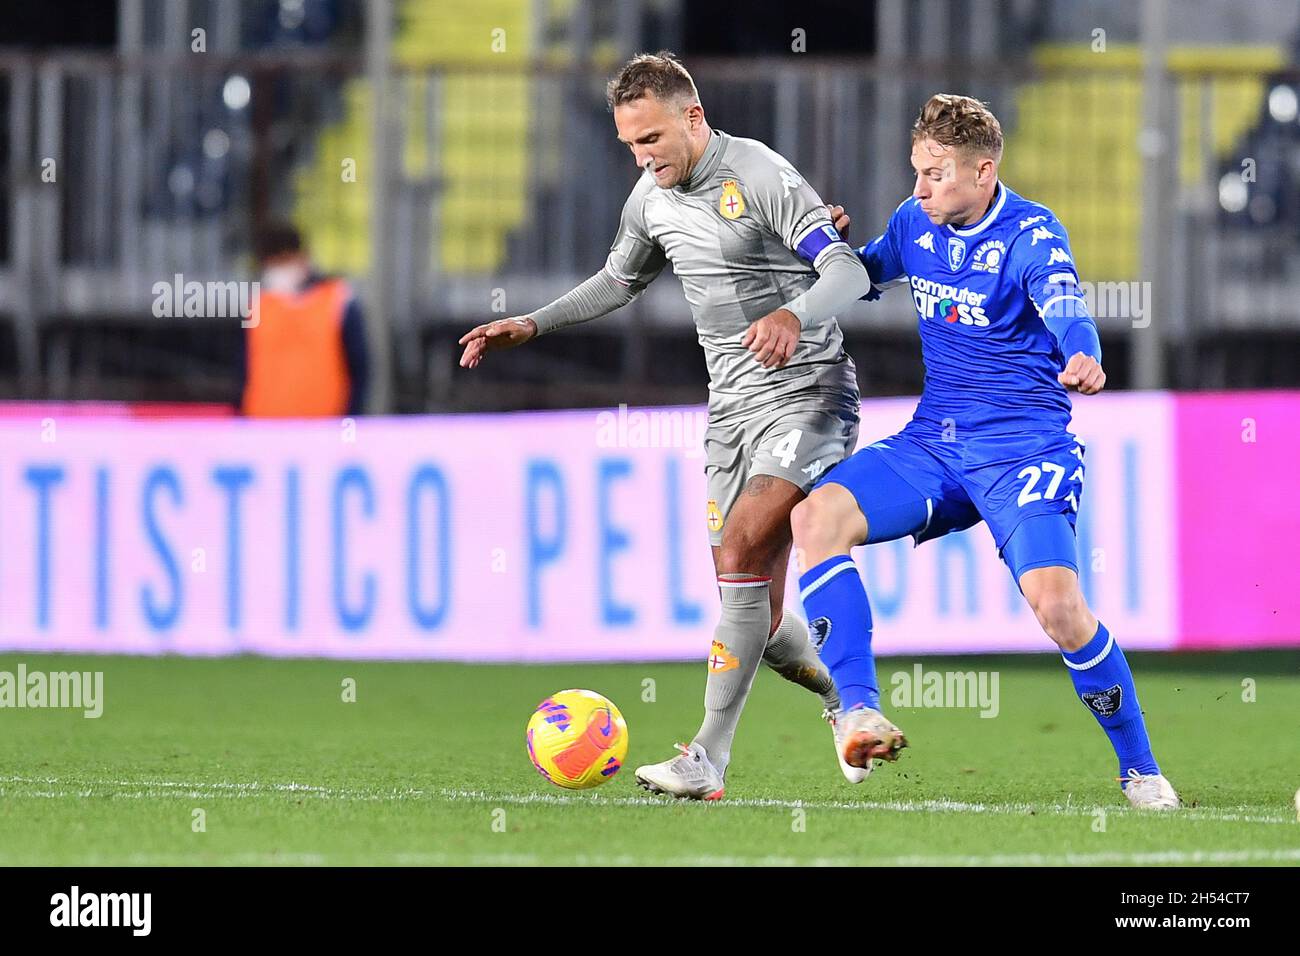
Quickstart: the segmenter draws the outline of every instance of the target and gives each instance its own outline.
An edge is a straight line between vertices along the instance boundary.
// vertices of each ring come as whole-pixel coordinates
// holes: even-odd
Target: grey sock
[[[705,748],[711,761],[720,772],[724,772],[729,761],[732,742],[739,719],[761,661],[771,626],[768,582],[749,574],[724,574],[719,576],[722,610],[708,660],[708,674],[705,696],[705,718],[694,740]]]
[[[812,646],[806,624],[786,609],[775,632],[767,643],[763,658],[765,663],[784,678],[805,688],[820,696],[826,708],[837,711],[841,706],[839,694],[829,671]]]

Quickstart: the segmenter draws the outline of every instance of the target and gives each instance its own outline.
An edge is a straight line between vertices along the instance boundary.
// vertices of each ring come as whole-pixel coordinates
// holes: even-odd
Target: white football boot
[[[862,769],[865,775],[870,772],[873,759],[878,758],[890,761],[898,760],[900,750],[908,745],[905,736],[896,726],[877,710],[863,706],[839,714],[833,726],[842,765]]]
[[[709,759],[705,747],[693,742],[689,747],[679,743],[675,745],[682,753],[664,762],[639,767],[635,772],[635,778],[640,786],[653,793],[664,793],[680,799],[685,798],[710,801],[722,798],[724,793],[724,778]]]
[[[862,783],[871,772],[871,764],[864,768],[851,766],[844,760],[843,749],[844,744],[841,729],[840,712],[829,709],[823,711],[822,718],[830,724],[833,734],[833,740],[839,765],[845,779],[852,784]]]
[[[1179,797],[1169,782],[1162,774],[1144,775],[1134,768],[1129,768],[1127,778],[1116,778],[1128,784],[1124,787],[1124,793],[1132,806],[1139,809],[1160,811],[1177,809],[1180,805]]]

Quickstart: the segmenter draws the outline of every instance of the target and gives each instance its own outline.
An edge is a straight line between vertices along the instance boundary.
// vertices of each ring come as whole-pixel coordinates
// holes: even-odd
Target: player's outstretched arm
[[[486,352],[516,347],[539,335],[570,325],[592,320],[615,310],[633,300],[639,292],[639,287],[619,282],[603,269],[570,292],[527,316],[499,320],[476,327],[458,341],[466,347],[460,361],[461,367],[472,368],[477,366]]]
[[[459,340],[466,347],[459,364],[467,369],[476,367],[486,352],[518,346],[537,336],[603,316],[633,301],[664,268],[667,260],[663,250],[646,231],[641,206],[645,196],[654,188],[652,177],[642,177],[625,204],[618,231],[604,267],[595,274],[564,295],[527,316],[500,320],[476,327]]]

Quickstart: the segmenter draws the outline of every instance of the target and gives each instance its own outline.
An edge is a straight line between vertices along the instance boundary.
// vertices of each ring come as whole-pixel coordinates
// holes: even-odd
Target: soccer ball
[[[628,747],[628,731],[623,717],[615,705],[602,695],[588,690],[571,689],[557,692],[540,703],[528,722],[526,735],[528,755],[537,771],[550,782],[567,789],[588,789],[598,786],[613,777],[622,766]]]

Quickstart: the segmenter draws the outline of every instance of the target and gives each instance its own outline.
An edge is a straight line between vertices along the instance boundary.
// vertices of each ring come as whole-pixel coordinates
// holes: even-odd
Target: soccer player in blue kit
[[[794,543],[802,562],[801,593],[812,633],[845,703],[833,724],[844,761],[869,771],[875,758],[896,759],[907,739],[880,711],[879,689],[871,647],[872,622],[868,597],[849,553],[853,546],[911,536],[919,543],[986,521],[1002,556],[1045,632],[1058,645],[1078,695],[1100,724],[1117,753],[1122,790],[1135,808],[1174,809],[1180,801],[1153,756],[1129,666],[1115,639],[1087,606],[1078,582],[1075,524],[1084,475],[1084,448],[1068,430],[1072,406],[1066,390],[1095,395],[1106,384],[1097,329],[1086,308],[1064,228],[1050,209],[1016,195],[997,178],[1003,143],[1000,124],[983,103],[969,97],[939,93],[924,105],[912,130],[913,196],[898,206],[883,234],[858,251],[872,278],[874,296],[891,285],[908,283],[916,306],[926,375],[922,397],[911,421],[897,434],[864,448],[829,471],[791,514]]]

